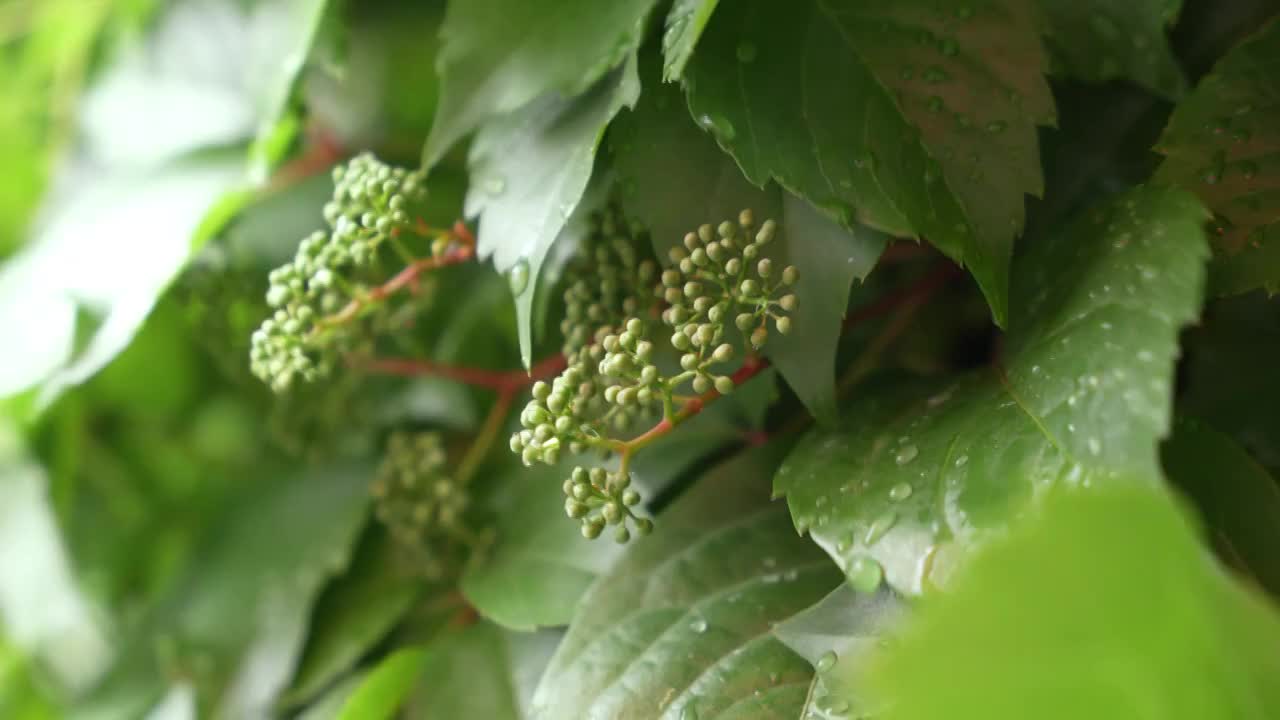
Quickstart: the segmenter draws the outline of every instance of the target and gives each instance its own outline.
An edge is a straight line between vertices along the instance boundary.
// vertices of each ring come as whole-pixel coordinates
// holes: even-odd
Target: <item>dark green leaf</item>
[[[1204,517],[1211,541],[1225,562],[1237,568],[1275,596],[1280,597],[1280,504],[1280,484],[1229,438],[1197,421],[1181,418],[1175,425],[1175,431],[1164,446],[1162,454],[1166,473],[1172,483],[1188,495]]]
[[[483,718],[487,720],[523,720],[530,717],[529,707],[535,684],[561,638],[561,632],[514,633],[486,623],[480,623],[453,634],[443,636],[431,646],[431,657],[421,674],[421,681],[410,703],[408,716],[425,720],[453,720],[461,718]]]
[[[395,549],[385,535],[380,534],[361,545],[346,574],[336,580],[320,597],[312,614],[311,629],[286,698],[299,701],[308,699],[353,665],[370,647],[387,634],[399,619],[407,612],[421,589],[408,570],[395,562]]]
[[[596,577],[607,570],[618,556],[620,548],[614,543],[605,541],[589,542],[583,539],[579,524],[564,515],[564,496],[560,487],[573,465],[566,462],[559,466],[521,467],[496,480],[506,491],[498,493],[495,503],[497,543],[480,562],[469,567],[461,581],[461,590],[482,615],[505,627],[520,630],[567,624],[575,611],[579,599]]]
[[[1187,98],[1177,106],[1156,149],[1167,157],[1155,177],[1193,190],[1215,214],[1214,260],[1210,267],[1210,291],[1216,294],[1236,294],[1264,286],[1270,293],[1280,288],[1280,195],[1275,183],[1280,177],[1280,111],[1271,99],[1280,93],[1280,82],[1273,68],[1280,59],[1280,20],[1273,21],[1225,55]]]
[[[339,716],[339,720],[388,720],[394,717],[401,704],[411,691],[429,657],[435,652],[431,647],[414,647],[399,650],[389,655],[364,677],[359,685],[347,699]]]
[[[878,658],[867,678],[873,692],[890,707],[885,720],[1020,720],[1031,717],[1041,720],[1160,718],[1164,720],[1264,720],[1280,712],[1280,619],[1274,607],[1235,585],[1206,559],[1195,533],[1178,509],[1156,489],[1131,487],[1062,494],[1045,503],[1044,516],[1025,521],[979,556],[957,580],[953,592],[925,601],[897,641]]]
[[[807,663],[770,634],[771,625],[814,603],[839,582],[830,563],[791,530],[782,508],[765,503],[767,479],[781,452],[777,445],[767,445],[744,453],[713,470],[657,520],[654,536],[635,542],[610,573],[600,578],[583,600],[566,636],[534,695],[535,717],[562,720],[584,717],[606,717],[618,720],[664,718],[796,718],[812,675]]]
[[[487,120],[516,111],[541,97],[569,98],[587,90],[638,47],[646,18],[655,0],[619,0],[611,3],[592,0],[550,0],[533,4],[520,0],[454,0],[450,4],[441,32],[444,43],[436,63],[443,82],[440,104],[424,153],[424,165],[433,166],[453,144]]]
[[[714,16],[686,73],[690,108],[697,119],[734,155],[749,179],[760,186],[772,178],[823,209],[897,235],[924,237],[971,269],[1001,325],[1007,316],[1008,269],[1014,237],[1024,225],[1024,194],[1042,192],[1036,124],[1052,121],[1053,103],[1041,73],[1044,62],[1030,7],[1005,1],[927,3],[921,0],[850,5],[814,0],[785,4],[754,0],[723,8]]]
[[[1040,0],[1047,26],[1046,34],[1056,71],[1085,81],[1098,83],[1124,77],[1167,98],[1178,98],[1185,90],[1186,80],[1169,45],[1165,30],[1176,22],[1182,0],[1146,0],[1118,3],[1101,0]]]
[[[662,50],[664,58],[663,79],[669,83],[679,80],[707,23],[720,0],[675,0],[665,20],[665,28],[662,40]]]
[[[758,223],[773,217],[783,228],[780,238],[772,247],[778,264],[795,264],[803,280],[797,287],[798,307],[794,314],[793,335],[766,346],[767,354],[812,414],[827,422],[835,417],[835,355],[852,280],[864,278],[874,265],[887,241],[883,235],[858,224],[847,230],[771,183],[763,191],[749,183],[729,156],[719,150],[707,134],[699,131],[684,111],[679,93],[674,88],[657,85],[656,69],[646,66],[646,95],[633,112],[621,114],[611,134],[618,172],[628,209],[649,227],[660,258],[699,225],[736,217],[743,208],[753,209]]]
[[[877,647],[887,643],[890,632],[897,627],[904,609],[902,601],[888,590],[873,594],[859,593],[847,584],[843,584],[818,603],[775,627],[774,635],[815,667],[815,675],[801,717],[822,720],[844,718],[869,710],[864,694],[853,680],[855,673]]]
[[[528,366],[531,359],[531,314],[542,264],[550,248],[581,200],[592,172],[596,149],[607,125],[623,105],[633,105],[641,90],[633,60],[604,78],[583,96],[566,100],[554,94],[545,95],[530,106],[485,125],[476,138],[469,154],[473,181],[466,200],[466,215],[479,217],[479,251],[483,257],[491,257],[497,270],[508,274],[516,300],[518,331],[523,362]]]
[[[1141,187],[1089,212],[1056,235],[1028,248],[1016,264],[1013,311],[1002,367],[979,371],[953,380],[876,386],[846,410],[841,430],[812,433],[790,457],[775,479],[775,492],[787,494],[795,522],[837,559],[856,587],[875,587],[882,575],[900,592],[919,594],[929,583],[940,584],[967,547],[997,531],[1051,485],[1109,483],[1118,475],[1158,482],[1157,442],[1169,428],[1171,387],[1179,328],[1198,315],[1206,249],[1201,224],[1203,209],[1185,192]]]

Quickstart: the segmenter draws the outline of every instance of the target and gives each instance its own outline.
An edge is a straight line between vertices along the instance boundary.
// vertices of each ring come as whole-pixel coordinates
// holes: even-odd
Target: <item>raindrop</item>
[[[816,671],[820,673],[826,672],[832,669],[835,665],[838,659],[837,653],[829,650],[822,654],[817,660],[815,664]]]
[[[918,454],[918,448],[911,443],[900,448],[895,455],[894,459],[897,465],[902,466],[907,464],[914,460]]]
[[[846,573],[851,586],[858,591],[868,593],[873,592],[878,589],[883,580],[883,569],[877,560],[869,556],[861,555],[854,559],[850,564]]]
[[[511,291],[516,296],[521,295],[527,288],[529,284],[529,267],[526,260],[521,259],[508,270],[508,279]]]
[[[757,57],[758,51],[754,43],[744,42],[739,44],[736,50],[736,55],[739,61],[745,63],[751,63]]]
[[[968,462],[969,458],[966,454],[962,454],[956,458],[954,464],[957,468],[965,466]]]
[[[913,491],[913,486],[909,483],[905,482],[901,482],[891,488],[889,495],[892,500],[897,501],[901,501],[910,497]]]
[[[721,139],[727,142],[732,140],[736,137],[736,132],[733,126],[724,116],[717,114],[713,115],[709,114],[703,114],[698,121],[703,128],[711,131]]]
[[[695,633],[701,634],[707,630],[708,624],[704,618],[696,617],[689,623],[689,628]]]
[[[893,526],[897,520],[897,515],[892,511],[887,511],[876,518],[867,529],[864,538],[864,543],[869,546],[874,544],[880,540]]]
[[[837,541],[836,549],[838,553],[843,554],[848,552],[851,548],[854,542],[852,534],[847,534]]]

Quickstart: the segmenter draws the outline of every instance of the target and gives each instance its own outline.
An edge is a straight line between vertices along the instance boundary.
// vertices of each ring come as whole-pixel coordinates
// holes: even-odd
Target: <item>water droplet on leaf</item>
[[[832,669],[838,660],[837,654],[833,651],[827,651],[818,658],[815,664],[815,668],[817,672],[822,673],[826,672]]]
[[[891,488],[889,495],[892,500],[897,501],[901,501],[910,497],[913,491],[912,484],[905,482],[900,482]]]
[[[860,555],[851,562],[846,573],[850,584],[855,590],[866,593],[873,592],[878,589],[883,580],[883,568],[874,558],[864,555]]]
[[[900,466],[908,464],[916,458],[918,454],[918,448],[911,443],[900,448],[897,452],[894,457],[896,464]]]
[[[511,291],[516,296],[521,295],[527,288],[529,284],[529,267],[526,260],[520,260],[508,270],[508,279]]]

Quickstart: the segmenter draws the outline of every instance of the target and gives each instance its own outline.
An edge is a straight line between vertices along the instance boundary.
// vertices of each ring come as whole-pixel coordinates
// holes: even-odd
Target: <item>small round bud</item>
[[[699,359],[696,353],[687,353],[681,356],[680,364],[683,369],[687,371],[691,371],[697,369]]]
[[[626,527],[619,527],[615,532],[614,538],[617,543],[622,544],[628,543],[631,537],[630,533]]]
[[[678,350],[684,351],[690,349],[692,345],[689,337],[684,332],[675,332],[671,338],[671,344]]]
[[[637,518],[635,521],[636,531],[643,536],[650,534],[653,528],[653,521],[647,518]]]
[[[756,349],[760,349],[766,342],[768,338],[767,330],[763,327],[758,327],[751,333],[750,340],[751,345]]]
[[[759,261],[757,265],[757,273],[762,278],[768,278],[772,272],[772,260],[765,258]]]
[[[794,285],[798,280],[798,269],[793,265],[784,269],[781,278],[784,285]]]
[[[540,381],[535,382],[531,389],[531,393],[534,398],[545,401],[550,394],[551,388],[547,382],[539,380]]]
[[[584,520],[581,529],[583,537],[587,539],[595,539],[601,534],[604,528],[604,522],[598,518],[594,518],[589,520]]]
[[[776,233],[776,222],[770,218],[764,222],[756,236],[755,240],[758,245],[765,245],[772,241]]]
[[[714,360],[718,362],[725,362],[732,358],[733,354],[733,347],[727,343],[723,343],[716,348],[713,354]]]
[[[728,260],[724,266],[725,272],[730,275],[737,275],[741,270],[741,260],[735,257]]]
[[[749,313],[741,313],[735,317],[735,326],[741,331],[745,332],[753,326],[755,322],[755,318],[753,314]]]
[[[641,498],[640,494],[634,490],[630,489],[626,489],[622,494],[621,498],[624,505],[628,506],[632,506],[636,505],[640,502]]]
[[[601,513],[604,520],[610,524],[615,525],[619,523],[623,518],[623,512],[621,506],[616,502],[611,501],[605,504],[601,509]]]
[[[697,231],[699,239],[705,244],[714,241],[714,230],[710,224],[704,224],[699,227]]]
[[[720,376],[715,379],[714,384],[716,391],[722,395],[726,395],[733,391],[734,388],[734,384],[731,378],[727,376]]]
[[[683,239],[683,244],[689,251],[693,251],[699,247],[700,242],[697,234],[690,232],[685,235]]]
[[[647,360],[652,354],[654,345],[648,341],[640,341],[636,346],[635,353],[638,358],[642,360]]]
[[[711,382],[706,375],[698,375],[694,377],[692,384],[694,391],[700,394],[707,392],[711,389]]]
[[[570,478],[575,484],[585,484],[589,482],[588,472],[585,468],[578,466],[573,469]]]
[[[775,325],[780,334],[786,335],[790,333],[791,327],[791,318],[784,316],[775,319]]]
[[[591,489],[589,485],[585,483],[572,484],[571,496],[575,499],[581,501],[585,500],[591,496]]]
[[[565,512],[568,517],[576,519],[581,518],[586,515],[589,509],[586,505],[572,498],[567,498],[565,502]]]
[[[740,293],[745,296],[753,296],[759,294],[759,284],[754,280],[749,278],[742,281],[739,287]]]
[[[786,311],[793,311],[797,305],[797,298],[795,294],[790,294],[782,297],[779,301],[779,305]]]

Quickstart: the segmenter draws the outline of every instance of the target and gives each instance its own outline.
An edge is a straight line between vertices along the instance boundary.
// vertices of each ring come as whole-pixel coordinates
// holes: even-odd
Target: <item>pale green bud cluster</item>
[[[635,515],[633,508],[641,502],[640,494],[631,488],[631,475],[626,472],[609,472],[602,468],[591,468],[575,467],[570,477],[563,484],[566,514],[571,518],[581,520],[581,532],[586,539],[598,538],[607,526],[614,526],[614,539],[621,544],[631,539],[632,532],[627,523],[632,524],[639,535],[648,535],[654,525],[650,519]]]
[[[670,252],[674,267],[661,272],[659,288],[646,290],[641,281],[654,279],[624,241],[643,235],[635,230],[603,252],[601,244],[589,249],[588,268],[623,258],[621,265],[635,284],[592,283],[586,278],[575,280],[566,296],[573,313],[564,322],[568,367],[550,382],[537,382],[521,417],[522,429],[511,437],[510,446],[527,466],[537,462],[556,464],[566,451],[577,455],[593,448],[608,452],[627,447],[623,441],[608,438],[610,431],[626,432],[640,417],[673,417],[677,390],[687,383],[695,393],[729,393],[735,388],[728,366],[739,352],[728,337],[730,322],[740,330],[745,344],[758,351],[768,340],[770,319],[779,333],[788,333],[797,298],[786,290],[798,280],[794,266],[777,271],[761,250],[775,238],[776,224],[770,220],[755,229],[750,210],[743,210],[736,224],[727,220],[715,228],[707,224],[684,237],[684,246]],[[638,494],[622,497],[629,475],[610,479],[580,468],[566,485],[566,512],[583,520],[583,535],[595,538],[619,511],[640,500]],[[664,374],[656,357],[659,343],[676,351],[680,369]],[[657,291],[667,305],[660,316],[667,329],[660,332],[655,309],[640,303]],[[630,536],[624,525],[616,536],[623,541]],[[616,319],[620,310],[631,314]]]
[[[326,375],[335,367],[337,357],[350,340],[343,331],[325,326],[325,319],[341,310],[350,300],[367,290],[355,275],[371,265],[383,243],[411,226],[411,209],[425,200],[424,173],[388,166],[366,152],[335,168],[333,199],[322,208],[328,231],[316,231],[302,240],[293,259],[270,273],[266,302],[273,312],[251,337],[250,364],[253,373],[278,392],[285,392],[298,380],[309,382]],[[432,250],[443,253],[444,246]]]
[[[375,515],[398,543],[414,553],[419,567],[429,576],[438,576],[446,570],[450,542],[462,528],[463,515],[468,503],[468,495],[446,471],[446,455],[440,436],[433,432],[410,433],[398,432],[390,436],[385,457],[371,486]]]
[[[596,329],[605,326],[619,327],[625,318],[635,315],[652,306],[654,301],[654,286],[658,265],[651,255],[647,233],[638,225],[627,222],[617,208],[611,206],[590,218],[591,228],[582,247],[581,261],[570,266],[566,274],[567,289],[564,294],[566,310],[561,329],[564,340],[563,352],[568,357],[593,341]]]

